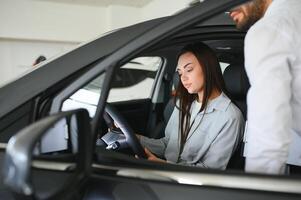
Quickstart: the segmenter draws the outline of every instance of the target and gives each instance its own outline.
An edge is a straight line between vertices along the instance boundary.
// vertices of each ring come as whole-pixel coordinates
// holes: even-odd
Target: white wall
[[[5,82],[23,73],[30,68],[33,62],[38,56],[42,54],[49,58],[57,54],[61,53],[67,48],[73,47],[80,43],[94,38],[103,33],[113,29],[119,28],[154,18],[173,14],[179,10],[185,8],[191,0],[153,0],[145,6],[140,8],[136,7],[116,5],[112,5],[107,7],[93,6],[86,6],[75,4],[67,4],[44,1],[26,0],[0,0],[0,87]]]
[[[141,13],[143,13],[143,12],[142,8],[133,7],[127,6],[116,5],[112,5],[107,7],[107,16],[106,21],[107,19],[108,30],[111,30],[123,27],[140,22],[141,20]]]
[[[23,0],[0,0],[0,22],[1,26],[0,33],[0,38],[55,41],[74,42],[80,42],[88,40],[95,37],[100,34],[115,28],[118,28],[153,18],[170,15],[187,6],[191,0],[153,0],[148,4],[141,8],[117,5],[112,5],[107,7],[93,6],[86,6],[75,4],[71,4],[57,3],[45,1]]]
[[[151,19],[164,16],[168,16],[174,14],[180,10],[181,10],[187,7],[192,0],[154,0],[148,4],[144,7],[143,6],[143,11],[141,17],[142,21]]]
[[[23,40],[14,40],[0,39],[0,87],[4,83],[13,78],[20,75],[33,68],[32,64],[38,56],[43,55],[47,58],[51,57],[66,51],[75,46],[77,43],[67,42],[47,42],[43,41]]]
[[[107,26],[105,18],[105,8],[100,7],[84,6],[69,4],[42,2],[23,0],[0,0],[0,22],[1,26],[0,33],[0,38],[9,38],[42,40],[78,42],[84,41],[106,31],[107,30]]]

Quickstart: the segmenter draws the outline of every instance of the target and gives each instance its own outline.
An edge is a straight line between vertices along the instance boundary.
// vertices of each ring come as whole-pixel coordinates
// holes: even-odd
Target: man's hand
[[[144,148],[144,150],[148,160],[156,162],[166,163],[166,160],[161,159],[155,156],[151,151],[146,148]]]

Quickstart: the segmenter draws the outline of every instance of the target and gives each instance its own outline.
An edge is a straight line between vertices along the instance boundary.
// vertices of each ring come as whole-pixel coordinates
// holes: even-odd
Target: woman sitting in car
[[[148,160],[160,162],[165,162],[198,167],[220,169],[225,169],[233,152],[236,148],[243,134],[244,128],[244,119],[242,114],[238,108],[234,105],[224,92],[224,83],[220,66],[217,58],[213,50],[203,43],[198,43],[185,46],[181,51],[178,57],[178,62],[177,71],[181,80],[176,91],[176,96],[175,101],[176,106],[170,118],[165,130],[165,137],[158,139],[153,139],[138,135],[140,141],[145,150]]]

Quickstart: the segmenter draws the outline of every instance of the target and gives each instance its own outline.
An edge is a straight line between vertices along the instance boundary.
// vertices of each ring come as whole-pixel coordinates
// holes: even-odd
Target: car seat
[[[230,64],[225,70],[223,75],[227,92],[227,94],[232,101],[241,111],[245,119],[246,119],[247,113],[247,109],[246,98],[248,90],[250,86],[244,67],[244,64],[238,63],[233,63],[235,64]],[[243,138],[242,138],[237,148],[230,159],[228,165],[227,164],[227,169],[244,169],[244,166],[245,160],[243,156],[243,146],[244,148]]]
[[[168,101],[165,106],[163,113],[163,120],[158,123],[152,132],[152,137],[157,139],[160,138],[164,137],[165,133],[165,128],[173,111],[175,106],[174,99],[174,94],[173,94],[175,90],[173,89],[170,95],[170,97]],[[172,82],[173,88],[177,88],[179,81],[179,77],[178,73],[174,73],[172,80]]]
[[[236,64],[230,64],[225,70],[223,74],[224,79],[226,88],[228,94],[230,99],[234,102],[241,111],[245,119],[246,119],[247,109],[246,98],[247,92],[250,86],[244,67],[244,64],[234,63]]]

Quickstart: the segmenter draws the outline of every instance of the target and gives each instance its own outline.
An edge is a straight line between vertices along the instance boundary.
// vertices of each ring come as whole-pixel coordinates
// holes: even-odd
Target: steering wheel
[[[140,143],[133,130],[128,123],[120,113],[111,105],[107,103],[105,108],[105,112],[111,117],[118,126],[123,134],[124,134],[126,142],[131,148],[136,155],[140,158],[147,158],[147,157],[141,144]]]

